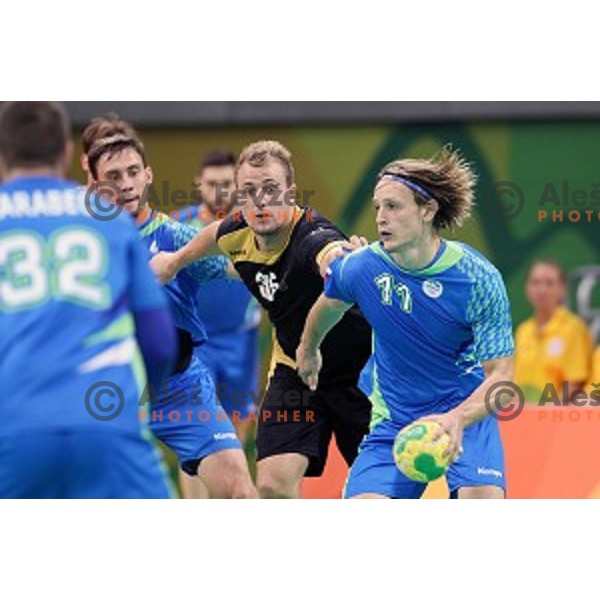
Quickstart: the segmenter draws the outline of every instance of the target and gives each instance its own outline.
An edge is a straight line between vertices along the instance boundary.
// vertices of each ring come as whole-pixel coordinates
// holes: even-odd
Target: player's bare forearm
[[[317,350],[327,335],[343,317],[346,312],[351,308],[351,305],[338,300],[327,298],[323,293],[317,301],[311,310],[307,318],[304,331],[301,338],[300,345],[311,351]]]
[[[303,382],[313,391],[317,390],[319,373],[322,366],[322,358],[319,347],[331,329],[340,321],[351,305],[335,300],[326,298],[323,294],[314,305],[308,316],[304,331],[296,355],[298,373]]]
[[[486,405],[486,398],[491,388],[495,385],[501,382],[512,382],[513,378],[513,356],[488,361],[483,364],[486,376],[484,382],[476,389],[472,395],[452,411],[459,415],[464,427],[468,427],[482,420],[489,415],[489,409]],[[495,406],[499,404],[492,398],[489,406]],[[500,388],[497,393],[502,393]]]

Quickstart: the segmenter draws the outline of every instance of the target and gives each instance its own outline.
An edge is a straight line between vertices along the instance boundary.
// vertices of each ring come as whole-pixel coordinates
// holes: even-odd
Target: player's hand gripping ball
[[[444,457],[450,441],[449,436],[445,433],[436,441],[432,440],[440,426],[437,422],[430,421],[418,421],[401,430],[395,440],[393,448],[394,459],[398,468],[405,476],[414,481],[422,483],[427,483],[442,477],[446,472],[450,463],[450,457]]]

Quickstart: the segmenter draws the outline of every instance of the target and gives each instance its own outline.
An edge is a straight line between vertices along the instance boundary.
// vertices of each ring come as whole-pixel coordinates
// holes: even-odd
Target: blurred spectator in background
[[[598,346],[595,351],[593,356],[592,363],[591,376],[587,386],[586,385],[585,391],[589,398],[594,401],[596,396],[600,396],[600,346]],[[591,396],[594,391],[594,397]]]
[[[558,398],[565,405],[575,392],[581,390],[589,378],[592,350],[593,346],[591,336],[584,320],[568,310],[564,305],[567,297],[567,280],[565,271],[559,263],[549,260],[538,260],[531,266],[526,285],[526,295],[534,311],[533,316],[518,327],[516,335],[515,381],[523,390],[527,400],[538,403],[542,397],[546,400]],[[552,384],[555,391],[548,397],[548,384]]]

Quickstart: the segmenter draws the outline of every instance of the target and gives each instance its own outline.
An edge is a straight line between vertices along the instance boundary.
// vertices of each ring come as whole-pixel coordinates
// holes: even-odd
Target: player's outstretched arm
[[[187,245],[176,252],[172,253],[162,252],[153,257],[150,264],[152,269],[160,282],[164,284],[169,282],[176,276],[179,271],[197,260],[220,253],[217,241],[217,233],[221,222],[214,222],[206,227],[197,234]]]
[[[322,360],[319,348],[327,335],[343,317],[346,312],[353,306],[350,304],[321,295],[309,313],[296,355],[298,372],[302,380],[314,392],[318,385],[318,378],[322,365]]]

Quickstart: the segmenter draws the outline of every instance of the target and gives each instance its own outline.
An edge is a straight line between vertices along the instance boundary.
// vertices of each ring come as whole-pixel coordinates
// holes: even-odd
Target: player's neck
[[[417,271],[426,267],[432,263],[440,249],[442,241],[440,237],[435,234],[425,240],[418,240],[414,243],[405,246],[391,253],[392,259],[403,269],[409,271]]]
[[[290,231],[294,224],[293,220],[287,223],[276,232],[266,235],[262,235],[255,233],[255,242],[258,249],[262,252],[268,253],[277,251],[285,244],[289,237]]]
[[[151,209],[145,208],[140,210],[137,214],[133,215],[135,220],[136,226],[140,227],[147,222],[151,220],[153,214]]]
[[[5,173],[4,182],[7,183],[13,180],[24,178],[39,177],[63,179],[64,175],[63,169],[58,167],[37,167],[35,168],[18,168],[10,169]]]

